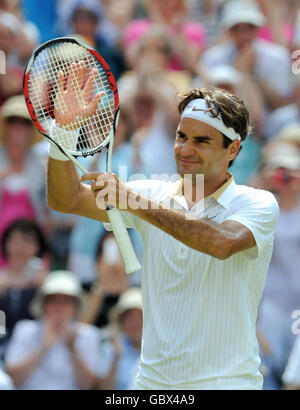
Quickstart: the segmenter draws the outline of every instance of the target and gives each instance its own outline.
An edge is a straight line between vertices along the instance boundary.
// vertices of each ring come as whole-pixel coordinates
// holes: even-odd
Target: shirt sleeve
[[[232,206],[232,213],[226,217],[225,221],[232,220],[237,222],[243,225],[251,231],[254,237],[256,244],[257,245],[244,251],[243,250],[244,255],[250,259],[256,259],[268,246],[272,246],[274,237],[274,233],[279,217],[279,208],[276,199],[270,192],[253,189],[253,191],[247,195],[246,195],[241,198],[237,197]]]

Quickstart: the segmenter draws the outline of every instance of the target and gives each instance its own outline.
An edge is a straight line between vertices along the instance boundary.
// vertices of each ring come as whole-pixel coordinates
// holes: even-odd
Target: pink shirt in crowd
[[[123,36],[123,45],[127,47],[137,42],[151,27],[154,23],[149,19],[139,19],[129,23],[125,29]],[[186,38],[190,43],[199,47],[199,49],[204,49],[205,44],[206,40],[206,36],[205,31],[201,24],[193,22],[188,22],[183,25],[183,33]],[[174,70],[178,70],[182,69],[181,63],[178,58],[174,58],[170,64],[169,68]],[[174,30],[172,27],[168,27],[170,37],[174,36]]]

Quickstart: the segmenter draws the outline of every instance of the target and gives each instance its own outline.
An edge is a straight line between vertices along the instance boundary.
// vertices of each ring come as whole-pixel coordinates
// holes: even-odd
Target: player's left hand
[[[124,210],[128,209],[128,204],[130,195],[135,195],[115,174],[111,173],[88,173],[82,176],[80,181],[83,182],[89,180],[93,181],[91,185],[91,189],[95,194],[97,207],[102,210],[106,210],[107,206],[112,206],[119,209]]]

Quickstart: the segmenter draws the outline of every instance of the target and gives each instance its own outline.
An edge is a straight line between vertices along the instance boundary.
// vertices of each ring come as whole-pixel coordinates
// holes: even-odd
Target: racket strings
[[[32,65],[28,86],[29,95],[38,120],[48,135],[49,135],[54,123],[56,113],[59,112],[73,119],[66,128],[61,129],[58,142],[62,147],[71,151],[76,155],[83,153],[87,154],[91,151],[106,145],[113,124],[115,112],[114,95],[111,89],[105,70],[95,56],[82,46],[67,42],[60,42],[47,47],[37,55]],[[71,63],[80,61],[84,63],[84,78],[73,81],[72,91],[71,93],[72,99],[66,102],[59,91],[58,82],[59,72],[64,72],[64,88],[68,86]],[[79,104],[87,104],[93,96],[102,91],[105,93],[93,115],[83,118],[77,114]],[[84,89],[88,76],[93,69],[97,69],[93,90],[86,95],[90,96],[89,101],[84,101]],[[80,133],[68,132],[73,129],[80,129]]]

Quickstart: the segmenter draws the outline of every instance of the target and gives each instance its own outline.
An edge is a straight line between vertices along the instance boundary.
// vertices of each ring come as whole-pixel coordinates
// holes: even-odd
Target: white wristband
[[[54,144],[50,143],[49,145],[48,156],[56,160],[65,161],[69,161],[69,158],[60,151]]]
[[[56,125],[55,121],[53,121],[52,124],[50,132],[50,136],[54,141],[58,141],[63,137],[61,136],[66,137],[64,136],[68,135],[67,141],[69,142],[70,148],[70,149],[75,151],[77,143],[80,130],[80,129],[69,131],[62,129]],[[68,161],[69,159],[66,155],[61,152],[55,145],[50,143],[48,154],[51,158],[62,161]]]

